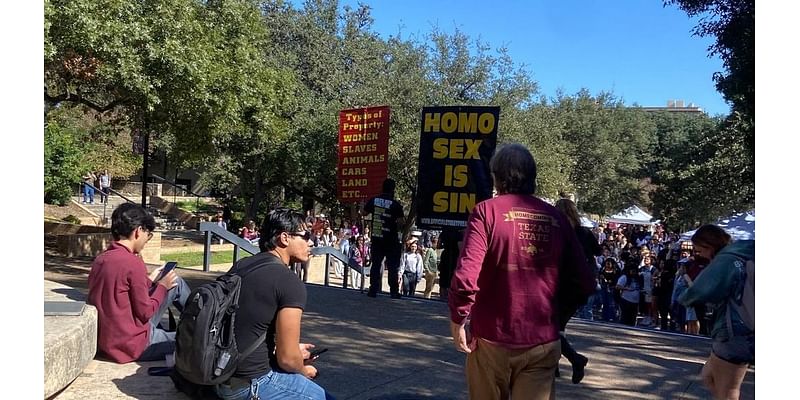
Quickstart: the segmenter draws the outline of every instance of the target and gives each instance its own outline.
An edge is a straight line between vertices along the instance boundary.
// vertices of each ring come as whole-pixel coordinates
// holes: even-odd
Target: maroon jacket
[[[477,204],[470,215],[464,235],[464,243],[451,284],[448,301],[453,322],[460,324],[469,315],[471,319],[471,331],[473,335],[511,348],[532,347],[557,340],[559,327],[557,294],[559,279],[564,280],[560,288],[589,296],[595,289],[594,272],[587,263],[574,231],[565,216],[554,207],[531,195],[505,194]]]
[[[164,286],[158,284],[152,296],[148,293],[152,283],[143,260],[118,242],[114,242],[108,250],[98,256],[93,262],[89,276],[89,288],[88,303],[96,307],[98,314],[98,349],[114,361],[120,363],[126,363],[138,359],[149,343],[150,325],[149,321],[166,297],[167,291]]]

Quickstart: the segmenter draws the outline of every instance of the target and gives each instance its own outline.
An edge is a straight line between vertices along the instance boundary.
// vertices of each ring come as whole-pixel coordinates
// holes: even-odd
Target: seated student
[[[295,262],[307,262],[311,249],[311,233],[304,220],[303,213],[283,208],[271,211],[265,218],[261,231],[262,235],[259,244],[261,253],[238,261],[231,270],[243,274],[235,326],[235,339],[240,349],[248,348],[266,332],[266,338],[251,355],[239,361],[237,370],[229,381],[216,387],[217,395],[226,400],[259,398],[264,399],[282,398],[327,399],[332,398],[325,390],[312,381],[317,375],[317,370],[311,363],[309,350],[315,345],[300,343],[301,321],[306,302],[306,289],[303,283],[288,267]]]
[[[190,292],[190,288],[173,270],[158,281],[153,282],[164,267],[156,269],[148,275],[145,265],[139,254],[152,236],[155,225],[154,218],[138,205],[126,202],[113,211],[111,231],[114,241],[109,248],[94,260],[88,278],[89,286],[88,303],[96,307],[98,316],[98,350],[115,362],[148,361],[164,360],[166,354],[172,354],[175,349],[175,333],[162,330],[158,326],[169,305],[173,303],[181,312]]]

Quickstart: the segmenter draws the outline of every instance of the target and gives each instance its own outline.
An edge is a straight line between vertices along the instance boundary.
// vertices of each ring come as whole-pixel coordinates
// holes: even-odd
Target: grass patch
[[[218,211],[219,207],[217,205],[200,202],[199,204],[195,201],[177,201],[176,204],[177,207],[185,211],[190,212],[194,214],[201,213],[207,213],[214,214]]]
[[[181,253],[161,254],[161,261],[177,261],[179,267],[203,266],[203,252],[187,252],[185,253]],[[210,264],[218,264],[233,263],[233,250],[228,250],[226,251],[212,251]],[[251,255],[241,249],[239,253],[241,259],[245,258]]]

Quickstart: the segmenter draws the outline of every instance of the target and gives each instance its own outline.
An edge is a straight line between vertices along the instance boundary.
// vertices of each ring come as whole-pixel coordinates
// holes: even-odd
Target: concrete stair
[[[126,200],[118,196],[110,195],[107,204],[100,203],[100,197],[96,194],[94,204],[86,203],[82,203],[82,196],[74,196],[73,199],[83,207],[101,218],[101,220],[105,214],[106,222],[104,226],[110,227],[111,223],[111,216],[113,212],[118,206],[127,202]],[[154,216],[156,223],[156,229],[161,231],[182,230],[187,229],[181,222],[169,215],[149,206],[148,211]],[[133,200],[133,197],[128,197]]]
[[[162,231],[166,231],[185,230],[186,228],[184,224],[168,214],[164,213],[157,209],[149,206],[148,211],[154,216],[156,223],[157,229]]]
[[[107,204],[100,203],[100,197],[95,194],[95,201],[93,204],[87,203],[82,203],[82,196],[74,196],[72,199],[82,207],[98,216],[101,220],[105,216],[107,223],[103,226],[110,226],[110,219],[113,212],[119,205],[124,203],[127,201],[119,196],[109,195]]]

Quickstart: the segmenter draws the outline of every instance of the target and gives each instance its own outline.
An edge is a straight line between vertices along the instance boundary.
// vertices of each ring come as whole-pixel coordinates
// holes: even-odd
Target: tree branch
[[[64,93],[57,96],[50,96],[45,89],[44,94],[45,100],[55,105],[65,101],[82,104],[98,112],[103,113],[123,104],[128,100],[127,98],[117,99],[104,106],[95,103],[78,95],[70,95],[70,93]]]
[[[325,199],[319,196],[312,192],[305,190],[296,188],[288,184],[284,184],[284,187],[291,192],[299,195],[309,197],[320,203],[326,204]]]

